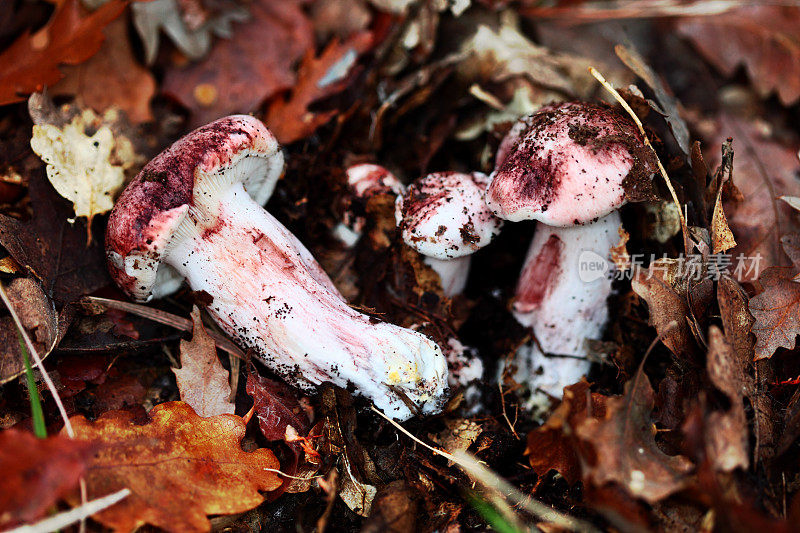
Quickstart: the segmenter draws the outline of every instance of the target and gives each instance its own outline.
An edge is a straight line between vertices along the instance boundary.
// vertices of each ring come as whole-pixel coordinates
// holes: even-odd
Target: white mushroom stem
[[[590,361],[584,358],[587,354],[586,341],[601,338],[608,319],[607,299],[612,289],[610,251],[619,241],[620,217],[616,211],[598,220],[582,226],[552,227],[539,224],[527,255],[518,284],[514,306],[514,315],[521,324],[531,327],[538,344],[524,347],[517,354],[518,379],[526,380],[531,389],[543,391],[559,399],[565,386],[575,383],[589,370]]]
[[[444,295],[448,297],[452,297],[463,292],[467,282],[471,263],[471,256],[464,256],[451,259],[438,259],[433,257],[425,256],[424,262],[433,269],[439,276]]]
[[[167,213],[162,223],[177,228],[165,254],[165,261],[186,277],[193,290],[206,292],[214,298],[208,310],[223,328],[243,344],[254,349],[272,368],[300,385],[328,381],[344,387],[353,382],[358,391],[393,418],[406,419],[416,413],[436,413],[442,406],[447,388],[447,365],[439,346],[422,334],[390,324],[375,321],[349,307],[307,249],[269,213],[251,199],[239,183],[210,200],[195,201],[190,209],[186,204]]]

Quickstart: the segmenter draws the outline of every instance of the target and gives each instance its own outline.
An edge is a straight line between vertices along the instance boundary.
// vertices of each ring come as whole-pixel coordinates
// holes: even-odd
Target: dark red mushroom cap
[[[645,145],[636,125],[627,117],[604,105],[580,102],[569,102],[545,107],[515,124],[499,148],[493,180],[486,193],[486,202],[498,217],[514,221],[534,219],[553,226],[566,226],[586,223],[614,211],[628,201],[640,201],[652,198],[652,177],[656,168],[654,155]]]
[[[204,212],[203,204],[210,203],[233,184],[242,183],[253,199],[262,205],[269,198],[283,170],[283,157],[276,139],[261,121],[248,115],[233,115],[216,120],[193,131],[180,139],[149,162],[123,191],[109,217],[105,242],[109,268],[112,277],[123,290],[136,300],[147,300],[158,282],[157,273],[175,231],[190,211]]]

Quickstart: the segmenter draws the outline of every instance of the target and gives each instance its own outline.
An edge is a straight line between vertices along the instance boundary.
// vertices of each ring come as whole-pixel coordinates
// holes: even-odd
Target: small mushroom
[[[283,159],[276,139],[260,121],[250,116],[239,115],[221,118],[188,134],[149,162],[123,192],[110,216],[105,240],[109,269],[117,284],[136,300],[148,300],[162,265],[169,265],[186,278],[193,291],[204,291],[213,298],[207,311],[226,332],[257,353],[269,367],[304,388],[327,380],[341,386],[352,385],[393,418],[405,419],[417,413],[428,414],[440,411],[447,392],[447,365],[439,346],[422,334],[370,318],[349,307],[321,267],[301,242],[260,205],[282,171]]]
[[[424,261],[439,274],[445,296],[453,296],[462,292],[468,277],[471,254],[490,243],[500,231],[503,223],[489,209],[484,200],[484,193],[490,178],[481,173],[440,172],[427,175],[410,185],[404,195],[398,197],[396,202],[395,217],[405,243],[426,257]]]
[[[351,193],[349,204],[345,210],[343,220],[333,230],[333,235],[341,241],[348,248],[354,246],[360,239],[366,223],[365,217],[357,212],[355,202],[361,208],[369,199],[381,194],[385,194],[395,197],[404,193],[405,187],[390,171],[379,165],[367,163],[351,165],[346,171],[347,182]]]
[[[611,292],[609,252],[619,241],[620,218],[617,210],[628,201],[636,201],[651,197],[651,180],[655,169],[654,156],[644,144],[633,122],[606,106],[577,102],[546,106],[533,115],[520,119],[512,128],[498,150],[496,168],[486,194],[487,204],[499,217],[514,221],[532,219],[540,222],[525,261],[515,295],[514,314],[519,322],[533,329],[536,341],[519,352],[517,364],[522,379],[527,377],[531,390],[538,389],[560,398],[564,387],[573,383],[588,371],[590,363],[586,358],[586,339],[600,339],[608,320],[606,301]]]

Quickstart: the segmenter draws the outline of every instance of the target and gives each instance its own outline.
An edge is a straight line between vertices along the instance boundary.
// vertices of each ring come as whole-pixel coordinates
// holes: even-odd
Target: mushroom
[[[425,262],[439,274],[445,296],[453,296],[462,292],[468,277],[471,254],[488,244],[500,231],[503,223],[489,209],[484,201],[484,193],[490,178],[479,172],[466,173],[450,172],[433,173],[419,179],[409,186],[405,194],[397,198],[395,212],[396,221],[406,244],[425,256]]]
[[[372,198],[381,194],[387,194],[393,197],[403,194],[405,187],[390,171],[380,165],[367,163],[351,165],[346,171],[347,182],[351,192],[350,203],[345,210],[343,220],[333,230],[333,235],[341,241],[348,248],[354,246],[361,236],[367,221],[364,216],[356,213],[353,207],[353,200],[364,204]]]
[[[628,201],[637,201],[652,198],[651,181],[655,167],[654,156],[644,143],[632,121],[604,105],[576,102],[544,106],[538,113],[520,119],[511,129],[498,150],[496,168],[486,194],[486,203],[498,217],[514,221],[532,219],[540,222],[526,258],[517,287],[513,309],[518,322],[533,329],[535,342],[519,351],[517,359],[520,379],[528,378],[530,387],[560,398],[564,386],[572,384],[588,371],[590,363],[586,358],[585,340],[601,338],[608,316],[606,301],[611,292],[609,253],[619,240],[618,229],[621,223],[617,210]]]
[[[109,218],[106,241],[109,270],[116,283],[135,300],[148,300],[162,265],[169,265],[186,278],[193,291],[206,291],[213,299],[207,309],[216,322],[243,345],[254,350],[270,368],[303,388],[329,380],[340,386],[355,385],[356,390],[394,418],[406,419],[413,415],[439,412],[447,394],[447,365],[439,346],[422,334],[365,316],[349,307],[321,267],[301,242],[260,205],[282,170],[283,159],[276,139],[260,121],[250,116],[238,115],[220,119],[191,132],[149,162],[123,192]]]

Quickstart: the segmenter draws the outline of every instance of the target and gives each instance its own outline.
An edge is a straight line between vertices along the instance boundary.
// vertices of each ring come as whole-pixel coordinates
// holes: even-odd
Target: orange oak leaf
[[[606,414],[603,419],[587,418],[577,427],[577,437],[593,448],[594,453],[586,456],[586,476],[596,487],[612,482],[620,484],[632,495],[654,503],[683,488],[692,465],[685,457],[668,455],[660,450],[655,440],[655,427],[650,416],[654,405],[654,392],[646,375],[640,372],[625,385],[624,396],[606,399]]]
[[[101,113],[113,105],[125,111],[130,121],[137,124],[153,119],[149,103],[156,91],[156,83],[152,74],[136,60],[131,46],[127,17],[122,17],[112,22],[105,30],[106,41],[98,53],[81,65],[61,67],[65,78],[53,87],[53,94],[66,94],[79,96],[82,102]]]
[[[115,531],[133,531],[147,523],[169,531],[207,531],[211,527],[207,515],[240,513],[258,505],[264,500],[259,491],[272,491],[281,485],[281,480],[272,470],[279,469],[279,462],[269,449],[259,449],[249,453],[242,450],[240,443],[245,433],[245,422],[239,417],[230,414],[201,419],[185,402],[172,402],[158,405],[150,413],[150,421],[143,425],[134,424],[132,413],[121,411],[108,412],[92,423],[80,416],[71,419],[78,440],[98,445],[98,451],[90,462],[85,477],[90,500],[128,487],[132,492],[125,500],[93,516],[99,522]],[[76,493],[69,500],[75,505],[80,501]]]
[[[343,90],[347,76],[357,57],[372,45],[372,35],[368,32],[360,32],[342,44],[334,38],[316,59],[312,50],[307,51],[298,72],[298,79],[290,95],[278,97],[270,103],[266,115],[265,121],[281,143],[286,144],[308,137],[319,127],[329,121],[338,111],[333,110],[317,113],[308,110],[312,103]]]
[[[199,125],[231,113],[252,111],[266,99],[280,91],[291,87],[295,83],[294,65],[313,44],[313,29],[298,0],[256,0],[248,4],[251,16],[249,21],[232,25],[232,38],[215,41],[208,56],[199,62],[171,68],[166,72],[163,87],[164,92],[174,97],[192,112],[192,125]]]
[[[765,270],[759,278],[758,282],[762,289],[760,293],[750,299],[749,309],[755,320],[751,331],[756,336],[755,355],[756,360],[770,358],[780,346],[791,350],[795,347],[797,334],[800,334],[800,283],[793,281],[794,274],[792,269],[788,268],[773,267]]]
[[[0,106],[25,100],[26,95],[58,82],[64,76],[59,69],[59,65],[78,65],[98,52],[105,38],[103,28],[121,14],[126,5],[124,0],[112,0],[92,13],[85,16],[78,0],[66,0],[57,6],[50,20],[46,26],[32,35],[28,31],[22,35],[0,54]]]
[[[13,429],[8,429],[0,432],[0,471],[2,475],[0,486],[0,529],[5,530],[14,526],[40,518],[60,499],[77,486],[79,478],[85,470],[86,464],[94,450],[94,445],[88,442],[72,440],[66,436],[55,436],[40,440],[30,433]]]
[[[728,76],[732,75],[740,65],[744,64],[756,89],[764,97],[775,91],[784,105],[791,105],[800,99],[800,32],[800,7],[775,6],[747,6],[710,17],[690,17],[680,20],[677,26],[678,32],[689,38],[704,56]]]
[[[180,353],[181,369],[172,369],[175,374],[181,399],[192,407],[198,415],[205,417],[234,413],[234,404],[230,402],[231,388],[229,381],[229,373],[221,364],[217,355],[216,344],[204,328],[198,308],[195,306],[191,314],[193,323],[193,336],[191,341],[181,340],[180,345]]]

